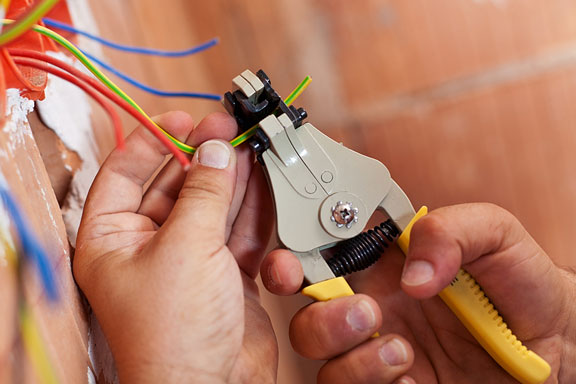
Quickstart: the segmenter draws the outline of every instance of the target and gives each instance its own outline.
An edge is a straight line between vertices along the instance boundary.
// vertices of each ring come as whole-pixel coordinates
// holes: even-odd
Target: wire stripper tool
[[[357,153],[334,141],[305,121],[307,114],[303,109],[286,105],[272,87],[269,78],[262,70],[255,74],[248,70],[233,79],[234,90],[225,94],[223,102],[228,112],[235,117],[241,133],[257,125],[256,132],[248,142],[265,170],[275,205],[278,238],[282,245],[293,252],[302,264],[306,285],[302,293],[316,300],[324,301],[354,294],[343,276],[370,266],[380,257],[386,247],[397,238],[397,244],[403,252],[407,253],[412,224],[428,212],[426,206],[416,212],[407,196],[391,177],[389,171],[381,162]],[[465,270],[460,270],[455,279],[439,295],[469,331],[498,364],[517,380],[527,384],[543,383],[551,373],[547,362],[524,346],[513,334],[474,279]],[[389,219],[370,230],[362,232],[375,210],[382,210]],[[327,261],[319,252],[337,245],[339,250]]]

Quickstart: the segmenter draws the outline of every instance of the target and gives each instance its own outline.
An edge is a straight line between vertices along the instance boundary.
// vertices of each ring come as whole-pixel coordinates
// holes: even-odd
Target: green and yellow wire
[[[51,362],[48,350],[45,344],[39,328],[36,322],[28,304],[25,299],[20,298],[18,312],[20,333],[24,348],[30,360],[31,364],[40,383],[45,384],[59,384],[56,372]],[[15,273],[19,273],[19,261],[16,250],[14,248],[11,241],[6,238],[4,233],[0,233],[0,247],[3,248],[8,264]]]
[[[3,15],[5,15],[7,11],[10,4],[11,0],[0,0],[0,6],[3,10]]]
[[[34,25],[31,29],[53,40],[65,48],[73,55],[93,74],[104,84],[110,89],[117,94],[157,127],[165,135],[184,153],[193,154],[197,149],[178,140],[161,127],[148,115],[144,111],[141,107],[101,71],[73,44],[65,38],[57,33],[45,27],[38,25]],[[294,90],[285,100],[286,105],[291,105],[296,99],[307,87],[311,83],[311,79],[308,75]],[[233,146],[237,146],[241,144],[254,134],[256,127],[253,127],[248,130],[234,139],[230,142]],[[2,24],[9,24],[13,22],[12,20],[4,19]]]
[[[35,24],[57,4],[59,0],[44,0],[35,7],[33,8],[20,19],[8,27],[4,32],[0,34],[0,46],[4,45],[14,40],[32,28]],[[10,1],[3,0],[1,4],[7,12]]]

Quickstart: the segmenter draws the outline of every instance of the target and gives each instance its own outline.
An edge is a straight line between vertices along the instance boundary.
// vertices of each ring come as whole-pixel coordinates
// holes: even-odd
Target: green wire
[[[105,85],[133,107],[165,134],[181,151],[190,154],[195,153],[196,149],[182,142],[175,138],[152,120],[135,101],[131,98],[111,80],[103,73],[73,44],[65,38],[57,33],[45,27],[38,25],[34,25],[31,29],[55,41],[69,51],[92,73]],[[291,93],[286,99],[285,104],[290,105],[302,93],[311,82],[311,79],[308,75]],[[243,143],[255,133],[257,126],[254,126],[237,137],[229,143],[235,147]],[[13,20],[4,19],[2,22],[4,25],[13,23]]]
[[[0,36],[0,46],[4,45],[14,40],[30,29],[39,20],[54,7],[59,0],[45,0],[30,11],[25,17],[3,32]]]

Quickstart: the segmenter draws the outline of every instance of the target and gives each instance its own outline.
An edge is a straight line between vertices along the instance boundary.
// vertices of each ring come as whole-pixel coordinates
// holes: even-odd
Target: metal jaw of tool
[[[249,144],[265,169],[275,205],[279,241],[296,255],[302,264],[307,286],[301,292],[315,299],[323,301],[355,294],[341,275],[369,266],[376,259],[362,260],[367,246],[380,255],[384,247],[399,234],[397,243],[406,255],[408,249],[410,233],[413,223],[428,212],[425,206],[416,212],[407,196],[392,179],[386,167],[378,161],[355,152],[329,138],[304,120],[307,116],[305,110],[287,106],[273,89],[266,74],[260,70],[256,75],[248,70],[233,80],[235,91],[226,93],[223,101],[228,112],[236,118],[241,132],[258,127]],[[473,278],[461,269],[454,281],[439,294],[442,299],[490,355],[519,382],[534,384],[544,382],[550,373],[550,367],[544,360],[521,344],[508,328]],[[320,251],[340,243],[344,245],[357,239],[360,244],[347,247],[361,250],[336,266],[321,255]],[[382,210],[390,219],[367,235],[362,233],[371,216],[378,210]]]
[[[237,91],[226,94],[224,99],[228,110],[236,117],[242,131],[256,124],[260,125],[257,137],[251,143],[265,169],[275,202],[278,237],[283,246],[294,252],[302,264],[307,284],[313,284],[337,277],[320,254],[321,250],[356,236],[361,233],[376,210],[381,209],[389,216],[401,234],[415,214],[412,204],[404,193],[392,179],[388,170],[381,162],[353,151],[323,134],[310,123],[303,123],[302,110],[290,109],[272,89],[268,78],[261,70],[256,76],[247,70],[233,80]]]
[[[376,209],[382,209],[393,221],[401,233],[415,214],[410,201],[392,179],[389,172],[382,163],[357,153],[330,139],[309,123],[304,124],[297,131],[286,115],[277,116],[271,115],[260,121],[260,126],[270,141],[270,149],[262,153],[261,158],[267,173],[274,198],[276,210],[278,236],[283,245],[294,252],[301,261],[307,283],[312,284],[336,277],[320,254],[320,250],[360,234]]]

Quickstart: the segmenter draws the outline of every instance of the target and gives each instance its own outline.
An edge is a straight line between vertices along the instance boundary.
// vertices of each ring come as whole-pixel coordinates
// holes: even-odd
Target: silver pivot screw
[[[354,223],[358,222],[358,208],[354,207],[351,202],[338,201],[336,205],[331,208],[332,214],[330,220],[336,223],[337,227],[340,228],[346,225],[346,228],[350,228]]]

